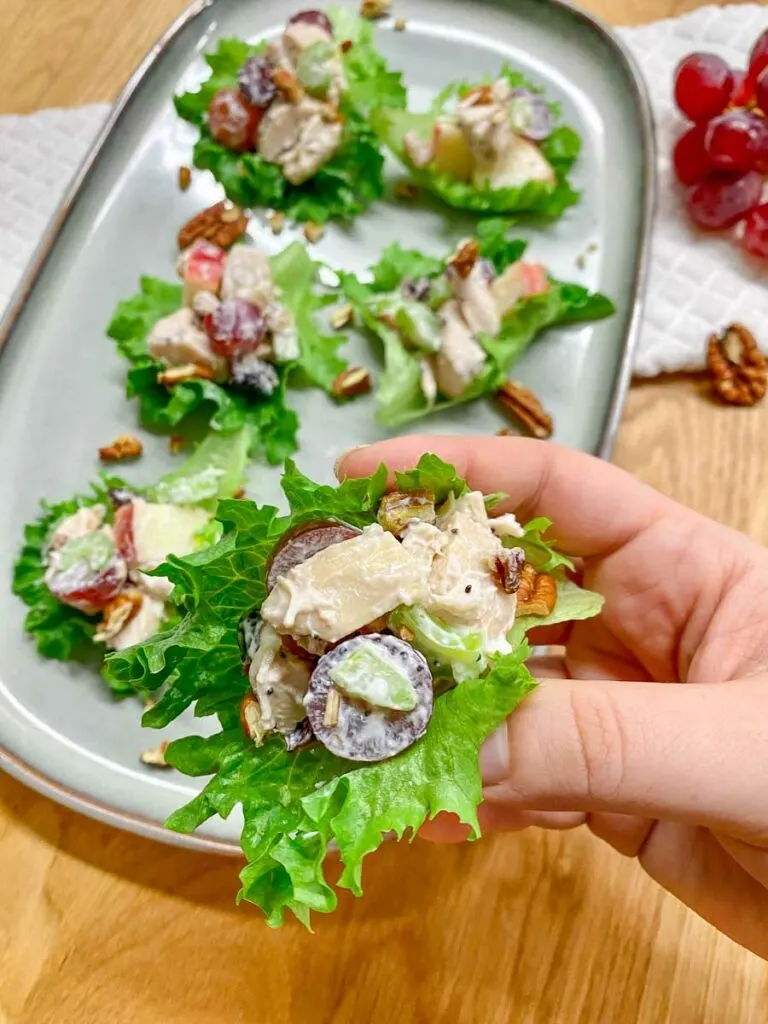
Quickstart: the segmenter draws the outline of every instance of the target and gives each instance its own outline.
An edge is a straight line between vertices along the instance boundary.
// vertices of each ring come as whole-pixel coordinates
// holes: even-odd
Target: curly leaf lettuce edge
[[[103,472],[89,492],[57,503],[41,502],[41,513],[37,519],[25,525],[22,546],[13,568],[12,591],[28,607],[23,630],[31,637],[39,654],[52,660],[90,662],[103,658],[106,648],[94,640],[99,616],[92,616],[59,602],[45,585],[46,547],[56,525],[82,508],[102,504],[111,509],[109,490],[125,490],[149,500],[178,504],[192,504],[213,512],[220,495],[232,495],[243,481],[250,439],[247,430],[230,437],[209,436],[198,446],[181,466],[150,486],[142,487],[129,483],[118,477]],[[106,673],[102,673],[114,696],[120,699],[137,693],[136,687],[122,685]],[[211,534],[211,540],[217,539],[215,529]],[[172,613],[168,621],[175,621]]]
[[[324,863],[331,842],[338,850],[344,869],[337,885],[362,893],[362,862],[390,832],[401,838],[441,811],[452,811],[470,826],[472,837],[479,836],[476,809],[482,794],[478,757],[483,741],[536,685],[524,663],[530,649],[522,638],[512,653],[492,659],[490,671],[437,698],[427,735],[397,757],[372,765],[347,762],[317,744],[289,754],[281,737],[273,737],[259,748],[246,738],[239,721],[240,703],[249,690],[238,640],[238,622],[264,602],[266,561],[282,533],[305,521],[331,516],[362,527],[375,521],[376,508],[388,485],[385,466],[368,478],[347,480],[337,487],[314,484],[289,462],[283,482],[290,514],[246,502],[222,502],[218,510],[224,533],[218,545],[185,559],[172,559],[161,569],[174,583],[186,613],[180,624],[144,645],[108,656],[107,668],[118,684],[150,690],[168,684],[157,704],[144,715],[143,724],[161,729],[192,705],[196,716],[217,715],[221,730],[212,736],[190,736],[172,743],[165,756],[182,774],[213,777],[198,795],[168,818],[167,827],[189,834],[215,814],[227,819],[239,805],[243,813],[242,847],[247,858],[239,898],[260,906],[272,926],[281,925],[288,910],[309,927],[311,911],[332,912],[338,897],[325,876]],[[398,488],[431,491],[439,502],[468,488],[452,467],[433,455],[424,455],[415,469],[397,476]],[[537,520],[530,532],[530,546],[542,566],[557,556],[542,537],[545,523]]]
[[[253,431],[252,455],[260,454],[272,465],[280,465],[297,450],[298,417],[287,403],[286,393],[289,383],[310,384],[331,394],[333,381],[348,366],[337,352],[345,340],[343,334],[325,334],[318,327],[317,316],[333,297],[317,289],[319,267],[299,242],[294,242],[270,258],[274,282],[281,289],[281,300],[293,313],[299,338],[299,360],[278,366],[279,385],[273,394],[261,400],[250,400],[247,395],[211,380],[190,380],[168,388],[158,383],[158,373],[165,368],[150,356],[147,346],[149,333],[157,321],[181,309],[183,304],[183,286],[147,276],[140,278],[140,291],[119,303],[107,328],[107,335],[115,341],[119,352],[131,363],[127,379],[127,396],[139,400],[141,420],[147,427],[168,433],[183,430],[190,417],[202,417],[212,430],[230,434],[248,427]]]
[[[610,299],[581,285],[551,279],[547,292],[521,299],[503,318],[500,333],[494,337],[480,333],[477,340],[486,352],[486,365],[458,398],[430,400],[422,386],[422,356],[405,346],[397,330],[372,314],[368,306],[375,296],[397,289],[404,278],[431,277],[444,271],[447,262],[414,250],[405,250],[396,242],[383,251],[378,263],[369,269],[370,283],[365,283],[351,273],[339,272],[340,287],[357,314],[357,320],[380,341],[383,351],[384,367],[376,386],[377,421],[384,427],[398,427],[419,418],[476,400],[497,390],[504,382],[520,356],[537,337],[548,328],[588,321],[597,321],[613,315],[615,308]],[[491,261],[499,273],[523,256],[526,246],[524,240],[508,238],[513,221],[490,217],[478,225],[477,236],[480,256]]]
[[[198,91],[181,94],[174,99],[180,116],[198,127],[200,135],[193,152],[193,162],[198,168],[210,171],[233,202],[246,207],[265,207],[281,211],[296,222],[313,221],[320,224],[333,219],[352,220],[384,194],[383,157],[379,140],[368,122],[372,105],[404,107],[406,96],[399,72],[391,72],[375,47],[372,25],[343,8],[329,10],[336,38],[352,43],[341,58],[348,87],[341,100],[340,108],[345,120],[342,142],[336,154],[306,182],[296,186],[287,181],[278,165],[268,162],[255,152],[237,153],[218,143],[208,129],[206,115],[211,100],[220,89],[236,87],[238,72],[248,58],[264,51],[266,42],[250,45],[238,39],[222,39],[215,52],[205,57],[212,73]]]
[[[581,194],[571,186],[569,175],[581,151],[581,137],[568,125],[557,125],[550,136],[538,145],[555,172],[555,185],[533,179],[519,186],[495,189],[487,185],[479,187],[447,173],[441,173],[429,167],[417,168],[410,161],[405,149],[405,135],[412,130],[422,138],[430,134],[437,118],[448,110],[451,103],[476,87],[478,83],[453,83],[438,96],[430,112],[417,114],[384,106],[372,113],[371,122],[374,132],[407,169],[414,184],[435,195],[452,208],[479,214],[501,214],[520,213],[533,214],[556,220],[570,207],[579,203]],[[535,92],[542,92],[518,72],[505,63],[500,72],[513,88],[523,87]],[[556,120],[560,118],[560,106],[555,103],[549,103]]]

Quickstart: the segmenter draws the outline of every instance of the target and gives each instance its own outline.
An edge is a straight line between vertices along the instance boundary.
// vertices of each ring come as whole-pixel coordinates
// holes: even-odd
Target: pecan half
[[[119,435],[110,445],[99,448],[99,456],[102,461],[108,461],[113,462],[133,458],[137,458],[142,455],[143,449],[142,443],[138,438],[130,434],[124,433]]]
[[[540,401],[534,393],[516,381],[508,380],[496,393],[497,400],[510,418],[520,423],[533,437],[541,439],[549,438],[553,431],[553,420],[543,407]]]
[[[191,181],[191,169],[187,166],[180,166],[178,173],[178,183],[181,191],[185,191],[190,187]]]
[[[285,68],[277,67],[272,74],[272,79],[278,91],[285,100],[290,103],[295,105],[299,103],[304,95],[304,90],[300,83],[291,71]]]
[[[341,42],[340,47],[341,52],[344,53],[348,52],[353,46],[353,41],[350,39],[346,39]]]
[[[723,401],[733,405],[752,406],[765,396],[768,385],[768,364],[751,332],[743,325],[735,323],[730,325],[718,336],[713,334],[709,340],[707,356],[707,368],[711,376],[714,391]]]
[[[521,576],[525,561],[524,551],[520,548],[503,549],[505,550],[494,559],[491,575],[494,582],[502,591],[509,594],[517,592],[521,584]]]
[[[471,272],[473,267],[479,258],[479,251],[477,241],[473,239],[468,239],[459,244],[457,249],[449,260],[449,264],[462,280],[467,278]]]
[[[518,600],[517,607],[517,614],[545,617],[551,613],[555,606],[557,597],[556,581],[549,575],[537,572],[533,565],[526,563],[522,566],[517,593]]]
[[[178,236],[178,245],[180,250],[186,249],[196,240],[202,238],[223,248],[229,248],[244,234],[248,226],[249,218],[240,208],[222,200],[197,214],[180,229]]]
[[[372,387],[371,377],[364,367],[352,367],[338,374],[331,387],[332,394],[338,398],[346,398],[356,396],[370,391]]]
[[[214,380],[214,373],[209,367],[193,363],[185,364],[171,367],[158,373],[157,378],[157,383],[169,386],[173,386],[191,380],[199,379]]]

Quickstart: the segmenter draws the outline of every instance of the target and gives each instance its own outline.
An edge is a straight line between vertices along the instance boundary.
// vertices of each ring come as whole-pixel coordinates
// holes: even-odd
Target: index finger
[[[392,472],[412,468],[424,452],[431,452],[455,466],[471,487],[485,493],[504,492],[510,496],[498,511],[515,511],[522,521],[538,516],[545,516],[554,522],[559,546],[570,554],[585,557],[607,554],[619,548],[673,509],[679,514],[687,511],[622,470],[594,457],[546,442],[515,437],[462,437],[417,435],[391,439],[353,450],[342,457],[337,468],[338,477],[369,475],[383,462]]]

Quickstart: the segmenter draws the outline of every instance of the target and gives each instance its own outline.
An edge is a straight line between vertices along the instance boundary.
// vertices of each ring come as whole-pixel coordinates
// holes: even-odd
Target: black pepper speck
[[[272,695],[273,691],[274,693],[274,689],[273,687],[269,687],[268,689],[267,687],[266,694],[267,696]]]
[[[465,586],[465,593],[467,594],[471,593],[472,590],[472,586],[473,585],[469,584]]]

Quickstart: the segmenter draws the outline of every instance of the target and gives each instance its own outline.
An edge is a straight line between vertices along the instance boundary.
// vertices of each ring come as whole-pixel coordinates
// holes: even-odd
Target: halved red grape
[[[264,111],[250,104],[237,88],[227,88],[216,93],[208,107],[208,127],[213,137],[225,147],[238,151],[242,151],[253,148],[259,124]]]
[[[361,533],[358,529],[335,519],[315,520],[300,525],[293,530],[286,532],[275,547],[267,563],[267,591],[271,590],[279,577],[285,575],[291,568],[302,563],[318,552],[334,544],[354,538]]]
[[[755,207],[747,216],[745,223],[745,230],[743,240],[744,248],[753,255],[764,258],[768,257],[768,202]]]
[[[768,30],[765,30],[758,38],[753,46],[750,54],[749,69],[750,74],[756,79],[763,69],[768,67]]]
[[[733,74],[725,61],[716,55],[707,53],[694,53],[683,60],[678,66],[675,76],[674,92],[677,105],[682,112],[694,122],[706,120],[722,112],[729,102],[733,86]]]
[[[760,202],[763,185],[763,177],[758,173],[753,171],[742,175],[732,175],[720,174],[706,179],[693,186],[687,197],[687,208],[691,217],[698,226],[708,230],[717,230],[733,226]]]
[[[512,92],[512,96],[509,106],[512,123],[516,132],[533,141],[543,141],[552,133],[554,122],[553,115],[548,103],[540,96],[525,88],[514,88]]]
[[[706,123],[690,127],[677,141],[673,151],[673,163],[676,176],[683,185],[692,185],[701,180],[712,172],[712,166],[706,152],[704,143],[707,127]]]
[[[333,27],[331,21],[325,13],[319,10],[313,9],[309,9],[297,13],[290,18],[287,23],[289,25],[302,22],[318,26],[333,37]]]
[[[216,354],[229,358],[254,352],[265,339],[267,332],[267,324],[262,310],[257,306],[242,298],[233,298],[222,301],[213,312],[204,317],[203,324],[211,343],[211,348]]]
[[[705,137],[705,150],[712,165],[719,170],[732,171],[747,171],[754,170],[762,138],[766,133],[766,127],[762,118],[748,111],[742,110],[735,110],[716,117],[707,125]]]
[[[273,76],[276,67],[265,55],[251,57],[243,66],[238,77],[239,88],[249,102],[258,108],[266,109],[277,96],[277,88]]]
[[[133,501],[125,502],[116,510],[113,527],[115,545],[119,556],[129,565],[133,567],[136,563],[136,553],[133,527],[134,507]]]

